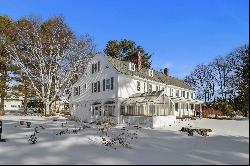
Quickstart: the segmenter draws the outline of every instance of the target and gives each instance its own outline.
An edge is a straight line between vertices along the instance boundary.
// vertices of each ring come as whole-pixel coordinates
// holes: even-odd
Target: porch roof
[[[144,93],[138,93],[134,94],[124,101],[123,102],[122,104],[127,104],[127,105],[131,104],[142,103],[149,103],[162,104],[164,103],[163,99],[159,97],[161,96],[165,96],[167,100],[167,97],[168,99],[167,95],[165,95],[163,90],[159,91],[156,91]]]
[[[186,102],[194,104],[203,104],[204,102],[200,100],[187,99],[179,97],[175,98],[177,97],[171,97],[170,99],[174,102]]]

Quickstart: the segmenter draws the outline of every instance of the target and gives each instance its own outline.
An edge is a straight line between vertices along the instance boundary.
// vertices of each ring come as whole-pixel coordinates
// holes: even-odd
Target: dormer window
[[[148,72],[149,76],[153,77],[153,70],[149,69]]]
[[[135,64],[131,62],[129,64],[129,70],[134,71],[135,71]]]
[[[194,96],[192,92],[191,95],[191,99],[194,99]]]

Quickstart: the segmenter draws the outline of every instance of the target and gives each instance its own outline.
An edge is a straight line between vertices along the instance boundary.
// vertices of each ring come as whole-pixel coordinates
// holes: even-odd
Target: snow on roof
[[[193,88],[185,83],[185,82],[174,77],[164,75],[163,73],[153,70],[154,74],[153,73],[153,77],[150,76],[143,70],[134,69],[136,70],[134,71],[129,70],[129,66],[127,65],[127,61],[124,61],[113,58],[109,56],[107,56],[108,61],[109,61],[118,72],[127,75],[131,75],[131,76],[135,75],[144,78],[161,83],[163,83],[167,85],[172,85],[183,88],[191,90],[193,90]]]

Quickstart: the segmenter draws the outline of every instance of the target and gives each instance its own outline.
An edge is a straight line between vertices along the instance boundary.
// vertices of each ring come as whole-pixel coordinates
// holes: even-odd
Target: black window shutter
[[[94,66],[94,72],[98,71],[97,70],[97,63],[95,63]]]
[[[100,61],[98,61],[98,73],[100,70]]]
[[[93,92],[93,82],[92,84],[92,94]]]
[[[78,95],[80,95],[80,87],[79,85],[79,90]]]
[[[112,76],[111,78],[111,90],[113,90],[113,80],[114,80]]]
[[[98,81],[98,92],[100,92],[100,81]]]
[[[92,64],[92,75],[94,72],[94,64]]]
[[[103,79],[103,91],[105,91],[105,79]]]

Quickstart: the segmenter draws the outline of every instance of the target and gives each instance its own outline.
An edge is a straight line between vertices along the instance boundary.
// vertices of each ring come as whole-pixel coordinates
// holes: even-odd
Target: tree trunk
[[[48,116],[49,114],[50,106],[48,101],[46,99],[45,106],[45,113],[44,111],[46,117],[47,114]]]
[[[27,99],[28,97],[26,93],[25,92],[24,99],[24,113],[27,114],[28,112],[27,104],[28,100]]]
[[[4,115],[4,95],[1,95],[0,109],[0,116]]]
[[[7,71],[5,70],[3,70],[1,74],[0,72],[1,75],[2,73],[1,80],[3,84],[0,91],[1,92],[0,94],[1,98],[0,109],[0,116],[4,115],[5,114],[4,109],[4,98],[5,98],[7,94],[6,93],[6,88],[7,84],[6,86],[7,78]]]
[[[27,104],[28,102],[28,87],[27,89],[28,84],[27,86],[28,83],[25,78],[24,83],[24,90],[25,88],[24,93],[24,114],[27,114],[28,112]]]

